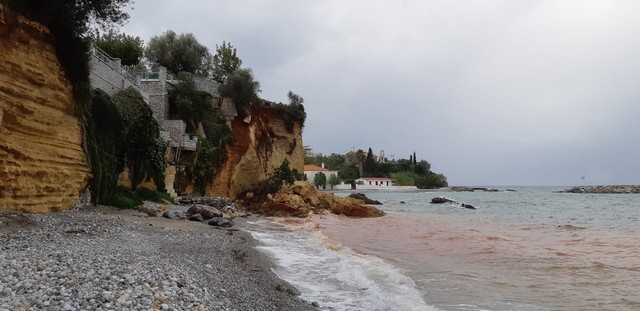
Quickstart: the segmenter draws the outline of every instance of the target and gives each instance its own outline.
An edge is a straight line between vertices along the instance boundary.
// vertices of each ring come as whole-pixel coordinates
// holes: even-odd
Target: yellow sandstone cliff
[[[280,110],[267,107],[254,107],[251,111],[251,116],[245,119],[237,118],[231,122],[234,139],[233,143],[227,147],[227,159],[222,166],[213,183],[208,189],[207,195],[226,196],[234,199],[244,192],[254,190],[267,180],[286,158],[290,163],[290,168],[302,173],[304,164],[304,153],[302,139],[302,129],[300,123],[295,123],[291,132],[287,131],[285,121]]]
[[[64,72],[57,59],[54,45],[49,31],[41,25],[12,14],[0,4],[0,210],[16,210],[39,213],[72,208],[78,200],[80,191],[86,186],[89,170],[82,147],[82,136],[81,125],[76,113],[71,84],[65,78]]]

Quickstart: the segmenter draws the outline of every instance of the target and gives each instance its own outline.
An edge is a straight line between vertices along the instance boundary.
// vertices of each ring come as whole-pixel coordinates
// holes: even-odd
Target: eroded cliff
[[[233,144],[227,147],[226,160],[220,169],[213,183],[208,189],[207,194],[225,196],[235,199],[241,193],[254,190],[264,183],[285,160],[289,161],[291,169],[303,173],[304,155],[302,139],[302,129],[300,123],[293,123],[292,130],[287,130],[285,118],[278,109],[263,106],[251,108],[251,117],[246,119],[236,118],[231,124],[234,140]]]
[[[12,13],[0,6],[0,209],[34,212],[47,212],[71,208],[78,201],[79,193],[85,186],[89,175],[89,170],[82,146],[81,124],[76,114],[71,84],[65,78],[64,72],[56,56],[55,48],[49,31],[42,25],[28,21]]]

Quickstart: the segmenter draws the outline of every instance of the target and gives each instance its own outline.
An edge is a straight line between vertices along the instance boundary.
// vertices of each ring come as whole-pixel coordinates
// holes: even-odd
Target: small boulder
[[[212,217],[208,223],[209,225],[219,227],[232,227],[234,224],[232,220],[224,217],[214,217],[213,219]]]
[[[454,202],[453,200],[443,197],[433,197],[431,201],[432,204],[436,204],[449,203]]]
[[[202,215],[198,213],[192,215],[187,218],[191,221],[195,221],[202,222],[204,221],[204,219]]]
[[[369,206],[363,205],[360,200],[355,199],[351,198],[341,198],[337,200],[335,205],[331,207],[331,212],[335,214],[348,216],[353,217],[378,217],[386,215],[384,212],[376,208]]]
[[[161,215],[166,211],[169,209],[169,205],[163,205],[152,202],[146,201],[142,205],[137,207],[136,210],[140,212],[144,213],[150,217],[157,217]]]
[[[221,211],[214,207],[206,205],[198,204],[193,204],[187,211],[187,217],[191,217],[191,216],[196,214],[200,214],[204,220],[207,220],[216,217],[221,217],[224,215]]]
[[[184,214],[173,210],[170,210],[163,213],[162,217],[174,220],[182,220],[186,219],[185,215]]]

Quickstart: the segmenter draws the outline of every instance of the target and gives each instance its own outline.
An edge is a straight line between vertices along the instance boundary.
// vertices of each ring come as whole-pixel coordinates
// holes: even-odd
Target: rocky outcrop
[[[379,201],[368,198],[365,194],[361,193],[353,193],[348,196],[351,198],[353,198],[358,199],[364,201],[365,204],[372,205],[381,205],[383,204]]]
[[[333,194],[319,191],[312,185],[303,181],[297,181],[292,185],[288,186],[284,186],[273,196],[268,197],[266,201],[249,202],[249,210],[263,214],[277,216],[306,216],[311,212],[320,213],[327,211],[337,214],[354,217],[377,217],[385,215],[384,212],[376,208],[365,205],[364,201],[354,198],[333,196]],[[255,200],[253,197],[248,201]]]
[[[640,193],[640,185],[599,185],[597,186],[594,185],[590,186],[578,186],[562,191],[566,193],[582,193],[615,194]]]
[[[300,123],[294,123],[291,131],[287,130],[286,122],[281,112],[273,108],[262,106],[252,107],[249,118],[237,118],[230,122],[234,138],[233,144],[227,147],[226,158],[213,183],[207,190],[207,195],[220,196],[225,196],[233,199],[237,198],[239,194],[254,190],[264,183],[285,160],[289,161],[291,169],[295,169],[299,172],[303,173],[304,157],[302,138],[302,129]]]
[[[88,180],[89,170],[82,147],[82,137],[81,124],[76,114],[74,99],[72,93],[72,86],[66,79],[62,68],[56,57],[56,53],[50,33],[44,26],[31,22],[11,13],[0,5],[0,75],[0,209],[40,213],[68,209],[75,205]]]

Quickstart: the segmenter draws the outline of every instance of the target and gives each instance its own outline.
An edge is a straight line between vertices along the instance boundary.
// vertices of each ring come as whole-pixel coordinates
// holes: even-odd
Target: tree
[[[242,61],[237,56],[237,50],[229,43],[223,42],[222,46],[216,45],[216,53],[212,59],[212,73],[211,75],[214,80],[220,83],[224,83],[229,75],[241,67]]]
[[[364,166],[365,158],[364,151],[361,149],[360,149],[356,151],[356,159],[358,167],[360,177],[364,176]]]
[[[341,182],[339,177],[337,175],[333,174],[331,174],[329,178],[328,182],[331,186],[331,190],[332,189]]]
[[[195,132],[199,122],[202,122],[205,116],[213,114],[213,107],[211,103],[212,95],[206,92],[198,90],[191,75],[183,72],[179,76],[180,82],[169,91],[169,113],[170,117],[183,120],[186,124],[186,130],[191,133]]]
[[[346,163],[344,163],[340,166],[338,174],[341,179],[346,181],[348,182],[353,181],[359,177],[358,167],[354,164]]]
[[[292,92],[293,91],[289,90],[287,95],[289,100],[289,105],[294,106],[298,105],[302,105],[304,101],[304,98],[297,94]]]
[[[326,175],[324,173],[320,172],[314,176],[314,185],[317,187],[326,187],[327,179]]]
[[[255,81],[251,69],[240,68],[236,70],[230,75],[229,75],[224,83],[219,86],[218,91],[221,97],[231,97],[239,112],[241,111],[252,103],[256,102],[260,99],[257,94],[260,92],[260,86],[259,82]]]
[[[425,175],[428,173],[430,173],[430,169],[431,165],[426,161],[424,160],[420,160],[414,167],[414,172],[419,175]]]
[[[364,172],[365,176],[369,176],[372,177],[375,175],[376,169],[376,162],[373,156],[373,153],[371,148],[369,148],[368,151],[365,161],[364,166]]]
[[[55,39],[57,56],[65,70],[67,77],[74,85],[75,96],[86,111],[82,113],[87,113],[89,104],[85,100],[90,97],[90,90],[87,86],[89,79],[89,46],[86,37],[91,25],[98,25],[104,28],[113,23],[122,24],[129,18],[128,14],[122,10],[129,2],[129,0],[100,0],[84,1],[50,0],[46,1],[38,0],[3,0],[2,2],[17,12],[32,20],[39,22],[47,27]]]
[[[163,66],[173,73],[188,72],[198,76],[209,76],[212,71],[212,58],[208,48],[199,43],[193,34],[189,33],[177,35],[174,31],[168,30],[161,35],[152,37],[149,42],[145,50],[145,56],[149,61],[158,65]]]
[[[105,34],[101,34],[97,31],[94,35],[94,44],[112,57],[121,59],[121,64],[124,66],[132,67],[140,63],[144,51],[143,44],[143,40],[138,37],[129,36],[123,33],[118,33],[111,29]]]

